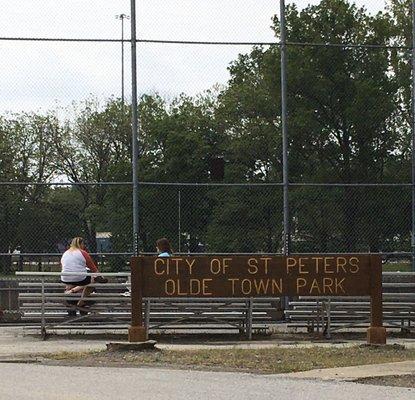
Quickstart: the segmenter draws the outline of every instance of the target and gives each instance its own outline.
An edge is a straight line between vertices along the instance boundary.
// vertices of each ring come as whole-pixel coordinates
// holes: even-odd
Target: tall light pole
[[[116,19],[121,20],[121,94],[122,106],[122,110],[124,110],[124,97],[125,99],[124,92],[124,20],[126,19],[130,19],[130,18],[127,14],[121,13],[123,14],[116,15]]]

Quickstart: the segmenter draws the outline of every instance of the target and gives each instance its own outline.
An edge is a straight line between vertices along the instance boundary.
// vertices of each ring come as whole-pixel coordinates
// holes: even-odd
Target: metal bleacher
[[[42,336],[46,338],[47,332],[62,329],[69,330],[108,329],[115,330],[129,328],[131,317],[131,300],[130,285],[128,281],[129,273],[108,273],[99,274],[110,279],[109,283],[102,284],[96,283],[88,285],[95,288],[95,292],[83,299],[91,304],[87,312],[77,309],[76,304],[81,298],[79,294],[64,294],[64,284],[57,282],[60,273],[48,272],[17,273],[25,276],[25,280],[19,283],[19,308],[22,315],[22,321],[27,329],[40,329]],[[278,311],[279,299],[273,298],[250,299],[244,298],[143,298],[143,317],[147,331],[154,330],[233,330],[237,332],[244,333],[251,339],[253,331],[265,331],[271,323],[280,318]]]
[[[332,332],[344,329],[368,327],[370,322],[370,297],[314,297],[302,296],[290,301],[285,313],[289,328],[306,328],[308,332],[324,333],[329,338]],[[407,272],[384,272],[382,276],[383,284],[383,314],[384,326],[388,328],[398,328],[403,332],[409,332],[415,330],[415,273]]]

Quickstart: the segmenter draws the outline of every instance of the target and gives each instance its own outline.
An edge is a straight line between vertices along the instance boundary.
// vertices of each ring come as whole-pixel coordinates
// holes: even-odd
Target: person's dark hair
[[[161,253],[166,252],[170,254],[172,254],[172,249],[169,240],[166,238],[161,238],[156,241],[156,245],[158,249]]]

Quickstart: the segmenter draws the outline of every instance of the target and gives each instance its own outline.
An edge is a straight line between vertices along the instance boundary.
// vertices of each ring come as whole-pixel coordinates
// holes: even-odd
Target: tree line
[[[213,87],[196,96],[180,95],[169,101],[156,93],[141,95],[139,103],[140,128],[138,173],[140,182],[218,183],[212,173],[212,164],[219,159],[224,159],[223,183],[253,183],[259,186],[194,186],[140,185],[140,238],[143,251],[154,251],[155,238],[167,235],[181,251],[278,252],[282,245],[282,187],[271,183],[282,182],[280,48],[276,45],[255,47],[229,64],[229,80],[226,85]],[[300,10],[293,4],[287,8],[287,41],[294,43],[349,43],[352,47],[291,45],[287,49],[288,93],[289,173],[291,183],[410,183],[411,165],[411,52],[411,21],[409,0],[390,0],[383,12],[374,15],[346,0],[322,0],[319,4]],[[83,185],[82,182],[131,182],[131,140],[130,109],[117,98],[105,99],[90,98],[73,107],[71,117],[59,118],[55,112],[7,114],[0,117],[0,182],[28,182],[32,185],[0,185],[0,254],[19,248],[23,252],[55,252],[59,243],[75,235],[85,235],[92,251],[96,250],[96,231],[112,232],[112,251],[132,251],[132,185]],[[392,251],[409,249],[411,222],[411,187],[291,186],[290,193],[293,251]],[[73,186],[48,186],[35,184],[56,181],[61,178],[77,184]],[[279,38],[279,21],[275,15],[271,27]],[[359,46],[382,44],[381,48]]]

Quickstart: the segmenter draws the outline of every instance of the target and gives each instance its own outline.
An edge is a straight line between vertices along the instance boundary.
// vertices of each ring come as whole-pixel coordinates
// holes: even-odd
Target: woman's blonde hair
[[[75,249],[83,249],[83,247],[85,243],[84,239],[81,237],[76,237],[72,239],[70,246],[70,248]]]

